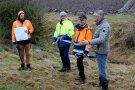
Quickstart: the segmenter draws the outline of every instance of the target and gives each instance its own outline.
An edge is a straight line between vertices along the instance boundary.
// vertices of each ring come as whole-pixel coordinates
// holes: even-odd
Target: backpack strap
[[[16,28],[18,28],[18,21],[16,21]]]
[[[16,21],[16,28],[20,27],[18,25],[18,21]],[[26,20],[26,26],[28,29],[28,20]]]
[[[28,29],[28,20],[26,20],[26,26]]]

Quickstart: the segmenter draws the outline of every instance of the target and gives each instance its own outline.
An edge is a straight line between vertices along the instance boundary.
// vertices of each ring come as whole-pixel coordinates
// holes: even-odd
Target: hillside
[[[62,10],[67,10],[65,11],[77,13],[83,11],[81,12],[85,12],[90,13],[96,9],[101,9],[105,10],[105,11],[110,13],[114,13],[119,9],[125,4],[127,0],[93,0],[95,1],[91,0],[50,0],[52,1],[48,0],[32,0],[28,2],[32,4],[30,5],[38,6],[36,7],[41,7],[41,9],[45,10],[54,11],[58,12]]]

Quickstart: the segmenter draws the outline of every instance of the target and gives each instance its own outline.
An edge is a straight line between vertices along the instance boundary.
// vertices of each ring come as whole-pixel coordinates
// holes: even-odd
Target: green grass
[[[5,84],[1,85],[0,86],[0,90],[29,90],[25,88],[24,87],[19,85],[18,83],[18,85],[16,84],[4,85]]]

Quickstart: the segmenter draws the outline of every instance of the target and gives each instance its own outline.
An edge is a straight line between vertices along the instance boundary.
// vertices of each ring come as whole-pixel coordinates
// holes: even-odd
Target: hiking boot
[[[104,83],[102,83],[102,90],[109,90],[108,87],[108,82]]]
[[[75,81],[76,86],[77,85],[80,85],[85,83],[85,80],[81,78],[80,79]]]
[[[65,68],[63,68],[58,71],[60,72],[66,72],[68,70]]]
[[[70,68],[66,68],[66,72],[71,72],[71,69]]]
[[[92,83],[93,87],[101,87],[101,84],[99,83],[100,84],[94,83]]]
[[[25,64],[21,64],[21,67],[18,68],[18,72],[19,71],[25,70]]]
[[[30,64],[27,64],[27,68],[26,66],[25,70],[30,71],[33,69],[31,68]]]
[[[80,77],[76,77],[75,80],[80,80],[82,78]]]
[[[101,79],[99,76],[99,84],[95,83],[91,84],[95,87],[101,87],[102,86]]]

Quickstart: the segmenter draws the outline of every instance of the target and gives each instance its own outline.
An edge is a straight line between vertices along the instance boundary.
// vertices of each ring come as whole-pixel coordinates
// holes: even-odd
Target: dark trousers
[[[70,64],[69,53],[69,47],[59,47],[60,56],[62,61],[63,67],[64,68],[70,69],[71,68]]]
[[[81,77],[84,81],[85,80],[84,67],[83,62],[84,56],[82,55],[78,57],[77,60],[77,65],[79,72],[80,79]]]

